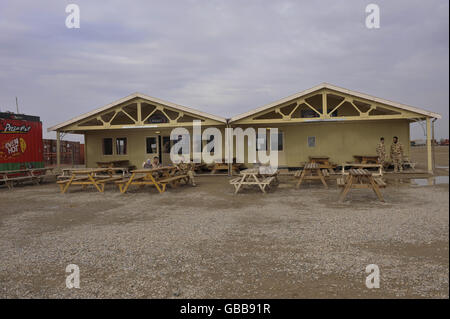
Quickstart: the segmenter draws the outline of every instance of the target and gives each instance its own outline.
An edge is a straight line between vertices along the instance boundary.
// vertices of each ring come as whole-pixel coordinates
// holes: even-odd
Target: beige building
[[[398,136],[400,141],[405,147],[405,155],[409,157],[410,141],[410,124],[417,121],[426,121],[428,164],[428,171],[432,171],[431,149],[432,127],[435,120],[441,118],[439,114],[345,89],[325,83],[312,88],[237,116],[227,119],[161,100],[142,94],[136,93],[86,114],[49,128],[48,131],[56,131],[58,141],[62,132],[83,134],[85,139],[85,162],[87,167],[96,167],[97,162],[116,160],[128,160],[133,165],[140,167],[143,161],[149,157],[158,156],[165,166],[171,163],[169,155],[171,146],[170,133],[172,129],[182,127],[192,134],[193,120],[201,121],[202,131],[209,127],[217,127],[225,137],[225,128],[278,128],[278,154],[279,167],[298,167],[300,163],[308,160],[308,156],[329,156],[331,161],[338,164],[353,160],[353,155],[375,155],[375,149],[380,137],[385,137],[387,152],[394,136]],[[258,136],[257,143],[245,143],[245,154],[249,153],[247,147],[257,147],[262,150],[271,148],[269,134],[265,139]],[[236,154],[226,154],[223,148],[223,156],[231,159]]]

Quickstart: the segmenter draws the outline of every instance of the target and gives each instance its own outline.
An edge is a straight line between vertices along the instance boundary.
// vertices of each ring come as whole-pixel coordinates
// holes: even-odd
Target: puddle
[[[423,178],[411,179],[411,183],[412,185],[421,186],[425,186],[441,184],[449,184],[449,176],[434,176],[436,177]]]

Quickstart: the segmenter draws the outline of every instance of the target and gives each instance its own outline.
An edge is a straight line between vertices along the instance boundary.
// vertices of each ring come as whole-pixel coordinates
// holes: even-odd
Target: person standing
[[[379,142],[376,148],[376,153],[378,157],[378,163],[382,165],[384,167],[386,160],[386,150],[384,142],[384,137],[381,137]]]
[[[403,164],[403,148],[402,144],[398,142],[398,137],[394,135],[393,139],[393,143],[391,146],[390,151],[390,155],[394,165],[394,172],[403,171],[402,162]]]

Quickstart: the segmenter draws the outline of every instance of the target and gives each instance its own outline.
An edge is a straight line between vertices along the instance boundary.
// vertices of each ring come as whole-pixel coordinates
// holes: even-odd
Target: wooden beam
[[[141,103],[140,99],[137,103],[137,122],[138,124],[142,124],[142,114],[141,109],[142,111]]]
[[[330,115],[335,111],[345,102],[346,102],[346,101],[345,97],[333,110],[328,113],[328,116],[332,116]]]
[[[319,112],[313,107],[305,100],[302,102],[305,104],[314,111],[320,116],[321,116],[323,115]]]
[[[56,148],[57,166],[58,170],[60,167],[60,144],[61,146],[60,139],[61,139],[60,134],[61,134],[59,130],[57,130],[56,133]]]

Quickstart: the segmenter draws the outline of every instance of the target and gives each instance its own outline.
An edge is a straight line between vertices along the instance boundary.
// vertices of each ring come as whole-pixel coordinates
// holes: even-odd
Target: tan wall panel
[[[386,150],[388,155],[393,136],[398,136],[400,141],[404,146],[405,154],[409,156],[409,122],[405,120],[391,120],[389,121],[334,122],[308,123],[269,126],[268,124],[264,127],[277,127],[284,135],[284,155],[279,157],[279,166],[298,167],[300,163],[308,161],[308,156],[329,156],[332,162],[339,164],[354,160],[352,155],[376,155],[376,146],[381,136],[385,136]],[[316,139],[316,147],[308,147],[308,136],[314,136]],[[249,126],[240,126],[244,129]],[[247,147],[245,151],[247,154]]]

